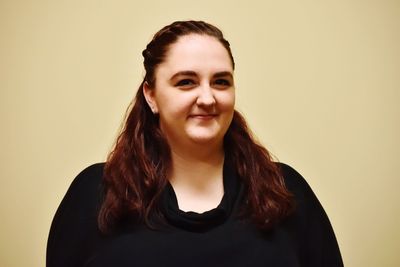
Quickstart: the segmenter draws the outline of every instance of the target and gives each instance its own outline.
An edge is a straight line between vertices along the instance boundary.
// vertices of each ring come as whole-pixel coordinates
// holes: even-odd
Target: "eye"
[[[231,86],[231,81],[230,81],[226,79],[216,79],[213,83],[216,88],[223,89],[227,88]]]
[[[189,88],[195,85],[195,81],[194,81],[190,79],[184,79],[180,80],[174,85],[178,87]]]

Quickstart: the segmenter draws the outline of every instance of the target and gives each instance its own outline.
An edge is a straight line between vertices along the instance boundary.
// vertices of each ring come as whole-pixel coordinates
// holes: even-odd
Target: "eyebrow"
[[[223,72],[218,72],[212,76],[215,78],[219,78],[229,76],[232,80],[233,78],[233,76],[232,72],[228,71],[221,71]]]
[[[197,76],[196,72],[192,71],[181,71],[176,73],[169,79],[172,80],[173,80],[179,76]]]
[[[174,80],[175,79],[179,76],[198,76],[196,72],[192,71],[180,71],[176,73],[170,78],[170,80]],[[213,75],[213,78],[219,78],[228,76],[232,79],[233,79],[233,75],[232,72],[228,71],[221,71],[223,72],[218,72]]]

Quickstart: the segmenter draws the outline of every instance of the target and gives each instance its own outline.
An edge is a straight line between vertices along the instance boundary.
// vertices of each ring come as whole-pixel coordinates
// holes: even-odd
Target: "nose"
[[[199,91],[196,103],[200,106],[211,106],[215,104],[216,103],[215,96],[214,96],[212,88],[208,85],[203,85],[205,86],[198,87]]]

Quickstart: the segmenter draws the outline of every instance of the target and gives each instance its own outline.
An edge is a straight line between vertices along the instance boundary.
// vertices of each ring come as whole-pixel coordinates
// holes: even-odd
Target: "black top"
[[[233,170],[225,163],[223,177],[225,194],[218,207],[204,213],[186,212],[179,210],[175,192],[169,183],[163,194],[163,205],[162,210],[168,223],[166,227],[156,230],[152,230],[143,225],[124,227],[114,234],[105,236],[100,233],[97,227],[97,215],[102,195],[101,183],[104,163],[90,166],[79,174],[74,180],[56,212],[50,231],[47,249],[47,267],[83,266],[87,267],[160,266],[231,266],[316,267],[338,267],[343,265],[337,242],[328,218],[322,207],[306,181],[291,167],[280,163],[287,187],[295,195],[296,209],[294,213],[271,231],[264,233],[259,231],[249,222],[237,219],[235,215],[243,201],[243,186]]]

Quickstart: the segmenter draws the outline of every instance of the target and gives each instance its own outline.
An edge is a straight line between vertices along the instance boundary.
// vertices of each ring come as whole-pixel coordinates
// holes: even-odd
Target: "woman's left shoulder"
[[[277,163],[283,177],[285,185],[289,192],[293,195],[297,210],[301,213],[318,213],[326,215],[324,210],[321,204],[314,191],[309,184],[305,178],[297,171],[292,167],[287,164],[283,163]]]
[[[312,193],[312,189],[311,188],[306,180],[299,172],[289,165],[281,162],[276,162],[276,163],[280,170],[286,186],[288,190],[295,194],[295,195],[308,193]]]
[[[277,163],[281,171],[287,189],[293,194],[295,202],[295,211],[287,222],[287,225],[295,225],[301,234],[299,243],[302,244],[303,258],[305,262],[305,266],[337,266],[343,267],[343,263],[340,251],[333,228],[325,211],[321,204],[306,180],[302,175],[289,165],[282,163]]]

